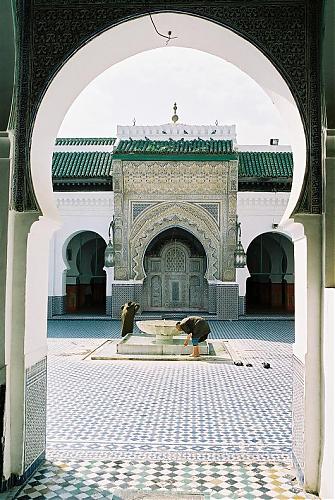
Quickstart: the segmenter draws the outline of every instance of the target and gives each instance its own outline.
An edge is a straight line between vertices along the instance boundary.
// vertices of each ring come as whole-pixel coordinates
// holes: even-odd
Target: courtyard
[[[117,320],[51,320],[48,326],[48,350],[47,460],[23,489],[17,493],[17,498],[113,498],[201,498],[205,499],[228,498],[305,498],[291,468],[291,448],[292,346],[294,339],[294,320],[282,318],[274,320],[211,321],[211,338],[226,343],[245,366],[237,366],[213,360],[191,361],[92,361],[89,354],[107,339],[119,338],[120,324]],[[271,369],[264,369],[262,362],[270,362]]]

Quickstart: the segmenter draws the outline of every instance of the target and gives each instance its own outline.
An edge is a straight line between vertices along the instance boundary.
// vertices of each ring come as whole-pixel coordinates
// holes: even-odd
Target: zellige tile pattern
[[[204,499],[307,498],[295,481],[291,465],[291,418],[293,321],[252,321],[211,322],[212,338],[225,340],[238,357],[253,364],[251,368],[210,362],[114,361],[93,361],[86,355],[105,340],[119,337],[119,321],[51,321],[49,327],[47,461],[17,497],[22,499],[39,498],[138,498],[138,494],[170,495],[165,498],[176,498],[180,495],[198,495]],[[271,369],[262,368],[262,361],[270,361]]]

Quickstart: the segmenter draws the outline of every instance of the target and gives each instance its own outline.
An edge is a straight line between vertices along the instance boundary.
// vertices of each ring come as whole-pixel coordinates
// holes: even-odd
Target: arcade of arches
[[[15,17],[10,0],[1,1],[1,54],[5,46],[4,71],[0,72],[1,87],[4,91],[0,116],[1,218],[2,236],[0,258],[2,272],[0,276],[1,312],[0,374],[1,400],[0,428],[2,432],[1,463],[1,486],[4,490],[13,481],[22,482],[43,461],[45,454],[46,360],[46,325],[49,241],[60,223],[52,191],[50,162],[57,131],[69,106],[85,86],[108,67],[135,53],[160,46],[161,42],[151,28],[141,3],[100,1],[98,10],[95,1],[80,8],[79,2],[72,2],[73,11],[80,10],[74,30],[68,2],[16,1]],[[160,22],[160,29],[167,33],[171,26],[180,34],[175,43],[225,57],[245,71],[267,91],[290,130],[295,159],[295,170],[291,197],[281,225],[292,238],[295,257],[295,287],[296,337],[293,360],[293,458],[297,473],[308,491],[319,492],[322,498],[335,498],[334,461],[335,456],[334,413],[335,244],[334,229],[335,205],[333,193],[335,182],[334,41],[335,12],[333,0],[315,1],[301,0],[265,2],[237,0],[233,2],[187,2],[188,14],[175,14],[185,2],[150,2]],[[186,258],[190,247],[180,243],[180,250]]]

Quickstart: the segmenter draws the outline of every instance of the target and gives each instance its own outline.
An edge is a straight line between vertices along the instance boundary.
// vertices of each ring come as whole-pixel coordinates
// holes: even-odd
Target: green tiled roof
[[[52,173],[54,178],[101,178],[110,176],[112,172],[112,160],[113,156],[112,153],[104,152],[56,152],[53,154]]]
[[[274,178],[283,177],[292,177],[293,171],[293,157],[291,152],[238,152],[239,164],[239,177],[270,177]]]
[[[186,141],[188,140],[180,139],[182,140],[153,141],[155,140],[121,140],[118,145],[115,151],[115,155],[128,154],[143,154],[147,155],[152,154],[176,155],[193,154],[208,154],[210,155],[234,153],[232,140],[203,140],[199,139]]]
[[[116,142],[116,138],[108,137],[104,137],[106,138],[57,138],[56,141],[56,145],[59,146],[89,146],[94,145],[98,146],[105,145],[112,145]]]
[[[112,161],[115,155],[109,152],[55,152],[53,156],[53,162],[52,171],[54,179],[96,179],[109,178],[112,174]],[[293,170],[293,160],[292,153],[288,152],[238,152],[239,166],[239,179],[242,180],[262,178],[272,179],[285,178],[291,178]],[[138,145],[134,147],[140,147],[140,143],[145,143],[149,141],[132,141]],[[178,143],[186,141],[173,141],[174,145]],[[190,154],[199,154],[194,151],[190,151]],[[214,153],[212,152],[207,156],[211,157]],[[149,155],[146,151],[142,156]],[[128,144],[131,141],[121,141]],[[229,141],[215,141],[216,142],[231,142]],[[161,145],[168,143],[171,141],[166,141]],[[186,153],[179,152],[181,156]],[[202,141],[206,143],[214,141]],[[159,141],[151,141],[156,143]],[[187,141],[192,143],[195,141]],[[205,158],[206,153],[203,152]]]

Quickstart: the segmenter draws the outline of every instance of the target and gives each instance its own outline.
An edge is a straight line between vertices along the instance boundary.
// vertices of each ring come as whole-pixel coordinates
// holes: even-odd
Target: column
[[[317,492],[319,487],[319,468],[321,433],[321,336],[322,314],[322,215],[296,215],[294,220],[303,224],[305,236],[294,240],[295,246],[295,274],[296,280],[295,309],[296,313],[295,332],[296,337],[294,347],[293,368],[293,458],[300,478],[308,492]]]
[[[6,286],[7,254],[8,215],[9,199],[10,171],[10,140],[7,133],[1,131],[0,136],[0,176],[1,180],[0,185],[0,429],[1,435],[3,435],[5,412],[5,399],[8,374],[5,357],[6,347],[5,322]],[[2,484],[2,480],[4,469],[4,458],[0,452],[0,492],[2,487],[4,488],[8,485]],[[10,476],[7,474],[6,479]]]
[[[246,313],[246,284],[247,280],[250,275],[250,274],[248,269],[246,265],[244,268],[237,268],[236,271],[236,282],[238,283],[239,289],[239,316],[247,314]]]
[[[103,268],[106,273],[106,315],[111,316],[112,316],[112,283],[114,280],[114,267],[105,267]]]
[[[9,215],[9,234],[7,270],[6,321],[6,364],[8,372],[6,399],[6,423],[4,474],[6,478],[12,474],[16,476],[18,481],[24,480],[44,460],[46,435],[46,395],[47,310],[49,245],[50,238],[56,226],[50,219],[41,216],[36,212],[21,212],[11,211]]]

